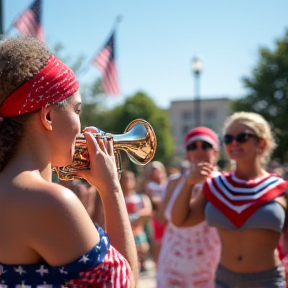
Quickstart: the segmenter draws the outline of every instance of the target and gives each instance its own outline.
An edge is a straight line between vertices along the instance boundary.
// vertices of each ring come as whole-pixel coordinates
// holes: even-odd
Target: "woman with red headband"
[[[183,227],[189,227],[197,224],[205,219],[209,225],[217,228],[222,244],[220,263],[217,269],[215,287],[220,288],[261,288],[285,288],[285,270],[279,258],[276,248],[285,222],[286,214],[285,207],[287,203],[284,196],[288,183],[278,176],[267,172],[264,168],[275,146],[270,127],[266,120],[259,114],[247,112],[237,112],[230,116],[224,125],[224,142],[227,155],[236,162],[235,172],[223,173],[217,176],[212,176],[213,166],[207,163],[201,163],[190,172],[179,195],[176,200],[172,209],[172,220],[175,225]],[[202,191],[194,201],[189,204],[189,195],[191,188],[206,179]]]
[[[21,285],[32,287],[60,287],[64,286],[75,287],[112,287],[127,288],[134,287],[137,268],[136,250],[114,159],[112,142],[94,138],[91,132],[98,132],[91,128],[84,129],[90,158],[90,170],[78,172],[84,178],[100,192],[105,212],[105,231],[92,221],[78,198],[72,191],[51,181],[53,166],[66,166],[72,162],[76,136],[80,131],[80,122],[81,100],[78,83],[73,72],[53,55],[42,42],[32,38],[18,37],[0,41],[0,116],[3,120],[0,129],[0,277],[0,283],[9,288]]]
[[[162,241],[162,246],[159,259],[157,273],[157,288],[172,288],[176,287],[187,288],[213,288],[216,269],[219,262],[220,254],[220,240],[216,229],[207,225],[205,220],[196,225],[191,227],[176,227],[171,221],[171,209],[174,202],[178,195],[181,191],[186,180],[189,168],[204,162],[213,165],[215,169],[213,174],[218,175],[219,173],[216,167],[216,163],[219,151],[219,142],[216,133],[207,127],[198,127],[193,129],[186,134],[184,143],[186,152],[186,159],[182,166],[182,172],[179,178],[169,180],[162,208],[162,212],[167,220],[164,237]],[[195,198],[202,189],[203,183],[199,183],[190,190],[190,197],[188,201],[194,201]]]

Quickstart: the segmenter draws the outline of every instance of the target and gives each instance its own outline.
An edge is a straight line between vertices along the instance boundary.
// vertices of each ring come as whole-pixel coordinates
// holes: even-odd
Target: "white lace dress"
[[[206,220],[192,227],[179,228],[173,225],[170,220],[172,205],[180,191],[184,183],[184,176],[179,182],[172,195],[167,207],[165,215],[168,220],[164,237],[162,241],[162,246],[159,258],[157,273],[157,288],[210,288],[214,287],[214,282],[215,272],[219,263],[221,246],[219,236],[216,229],[207,225]],[[203,188],[201,184],[195,186],[191,194],[193,195]]]

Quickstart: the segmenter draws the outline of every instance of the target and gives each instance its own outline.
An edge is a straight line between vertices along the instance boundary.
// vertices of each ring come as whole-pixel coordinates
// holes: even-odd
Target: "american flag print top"
[[[232,173],[223,173],[215,177],[210,178],[206,181],[203,187],[203,192],[207,199],[217,208],[239,229],[253,213],[257,211],[257,209],[276,198],[284,194],[288,186],[288,182],[273,174],[268,174],[258,178],[248,181],[239,179]]]
[[[75,261],[63,266],[52,266],[44,261],[40,263],[25,265],[10,265],[0,264],[0,288],[62,288],[66,287],[93,288],[130,288],[131,284],[131,272],[130,267],[126,259],[110,244],[108,236],[102,228],[95,224],[100,236],[100,241],[88,252]]]

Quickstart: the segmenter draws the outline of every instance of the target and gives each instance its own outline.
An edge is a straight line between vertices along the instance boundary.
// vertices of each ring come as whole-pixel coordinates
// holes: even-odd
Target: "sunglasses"
[[[198,149],[199,148],[203,149],[202,150],[206,151],[211,149],[214,147],[209,143],[204,141],[200,141],[200,147],[198,146],[196,142],[193,142],[189,144],[186,148],[187,151],[193,151]]]
[[[251,137],[257,138],[258,140],[258,136],[254,134],[245,132],[241,132],[243,133],[240,133],[235,136],[228,134],[224,135],[224,136],[223,140],[225,144],[231,144],[233,141],[234,140],[239,143],[246,143],[249,139]]]

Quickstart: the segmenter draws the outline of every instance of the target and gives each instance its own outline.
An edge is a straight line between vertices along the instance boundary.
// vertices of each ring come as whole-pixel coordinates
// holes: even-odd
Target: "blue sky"
[[[43,26],[48,46],[53,47],[56,43],[61,43],[65,47],[64,54],[73,58],[82,55],[86,57],[88,62],[96,54],[107,39],[117,16],[121,14],[122,22],[118,25],[116,42],[117,62],[122,93],[119,97],[107,97],[107,107],[120,103],[128,96],[132,95],[138,91],[145,91],[155,102],[160,108],[169,108],[171,101],[194,99],[194,77],[191,70],[191,62],[194,55],[199,55],[203,62],[203,71],[201,75],[200,94],[202,98],[227,97],[234,99],[245,94],[245,89],[241,81],[242,77],[251,75],[251,71],[257,63],[260,47],[274,48],[275,39],[282,38],[288,26],[288,0],[158,0],[108,0],[104,1],[94,0],[43,0]],[[3,0],[4,16],[4,30],[8,29],[13,20],[30,4],[32,0]],[[80,84],[89,83],[102,74],[94,67],[88,65],[89,69],[79,78]],[[17,34],[17,30],[11,30],[10,36]]]

